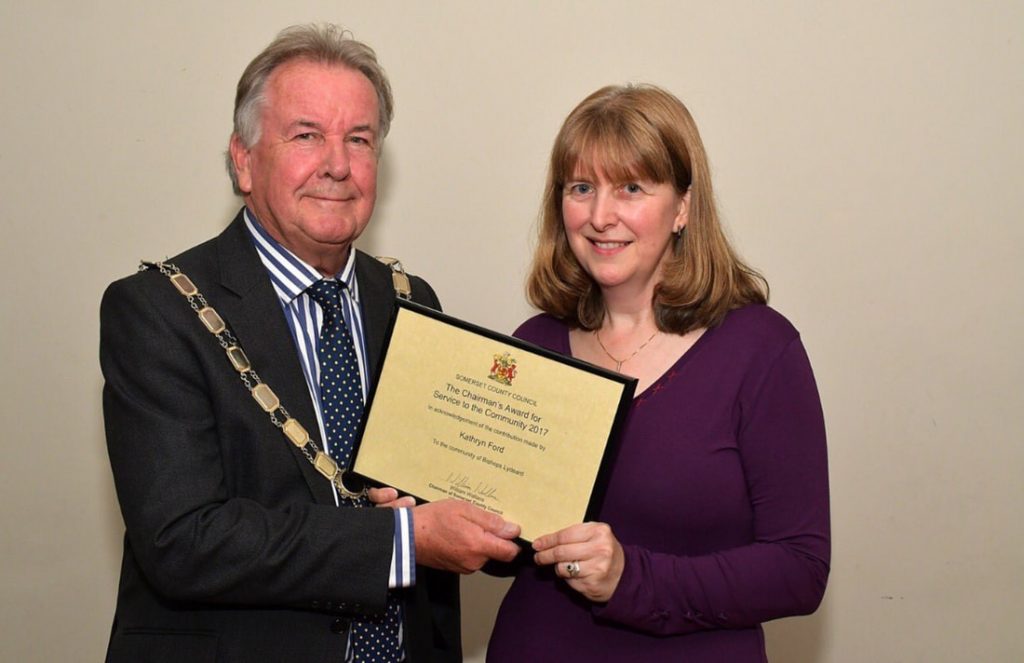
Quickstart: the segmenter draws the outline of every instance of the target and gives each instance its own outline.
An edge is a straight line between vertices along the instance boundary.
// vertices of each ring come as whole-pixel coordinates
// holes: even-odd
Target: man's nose
[[[343,180],[347,178],[351,171],[351,164],[346,143],[342,140],[328,140],[324,147],[323,161],[321,167],[321,175],[336,180]]]

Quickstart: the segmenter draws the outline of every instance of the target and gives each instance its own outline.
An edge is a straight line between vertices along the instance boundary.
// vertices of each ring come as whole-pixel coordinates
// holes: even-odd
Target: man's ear
[[[230,140],[229,147],[230,157],[234,166],[237,178],[239,189],[245,194],[251,193],[252,181],[250,162],[251,156],[250,149],[245,147],[240,137],[237,133],[233,133]]]

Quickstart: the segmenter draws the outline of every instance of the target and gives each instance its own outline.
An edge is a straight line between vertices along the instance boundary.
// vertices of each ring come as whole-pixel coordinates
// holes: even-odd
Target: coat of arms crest
[[[505,385],[511,385],[517,371],[516,360],[507,351],[502,354],[494,354],[493,359],[493,363],[490,372],[489,378]]]

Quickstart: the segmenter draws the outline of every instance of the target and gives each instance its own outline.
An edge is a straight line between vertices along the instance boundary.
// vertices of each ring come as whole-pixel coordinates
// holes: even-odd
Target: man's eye
[[[293,139],[301,142],[306,142],[314,140],[316,138],[316,134],[312,132],[306,132],[302,133],[295,135]]]

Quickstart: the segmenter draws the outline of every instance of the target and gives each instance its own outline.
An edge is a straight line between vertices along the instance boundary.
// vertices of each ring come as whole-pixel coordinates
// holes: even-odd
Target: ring
[[[566,564],[566,570],[571,578],[575,578],[579,576],[580,572],[580,564],[578,560],[576,560]]]

